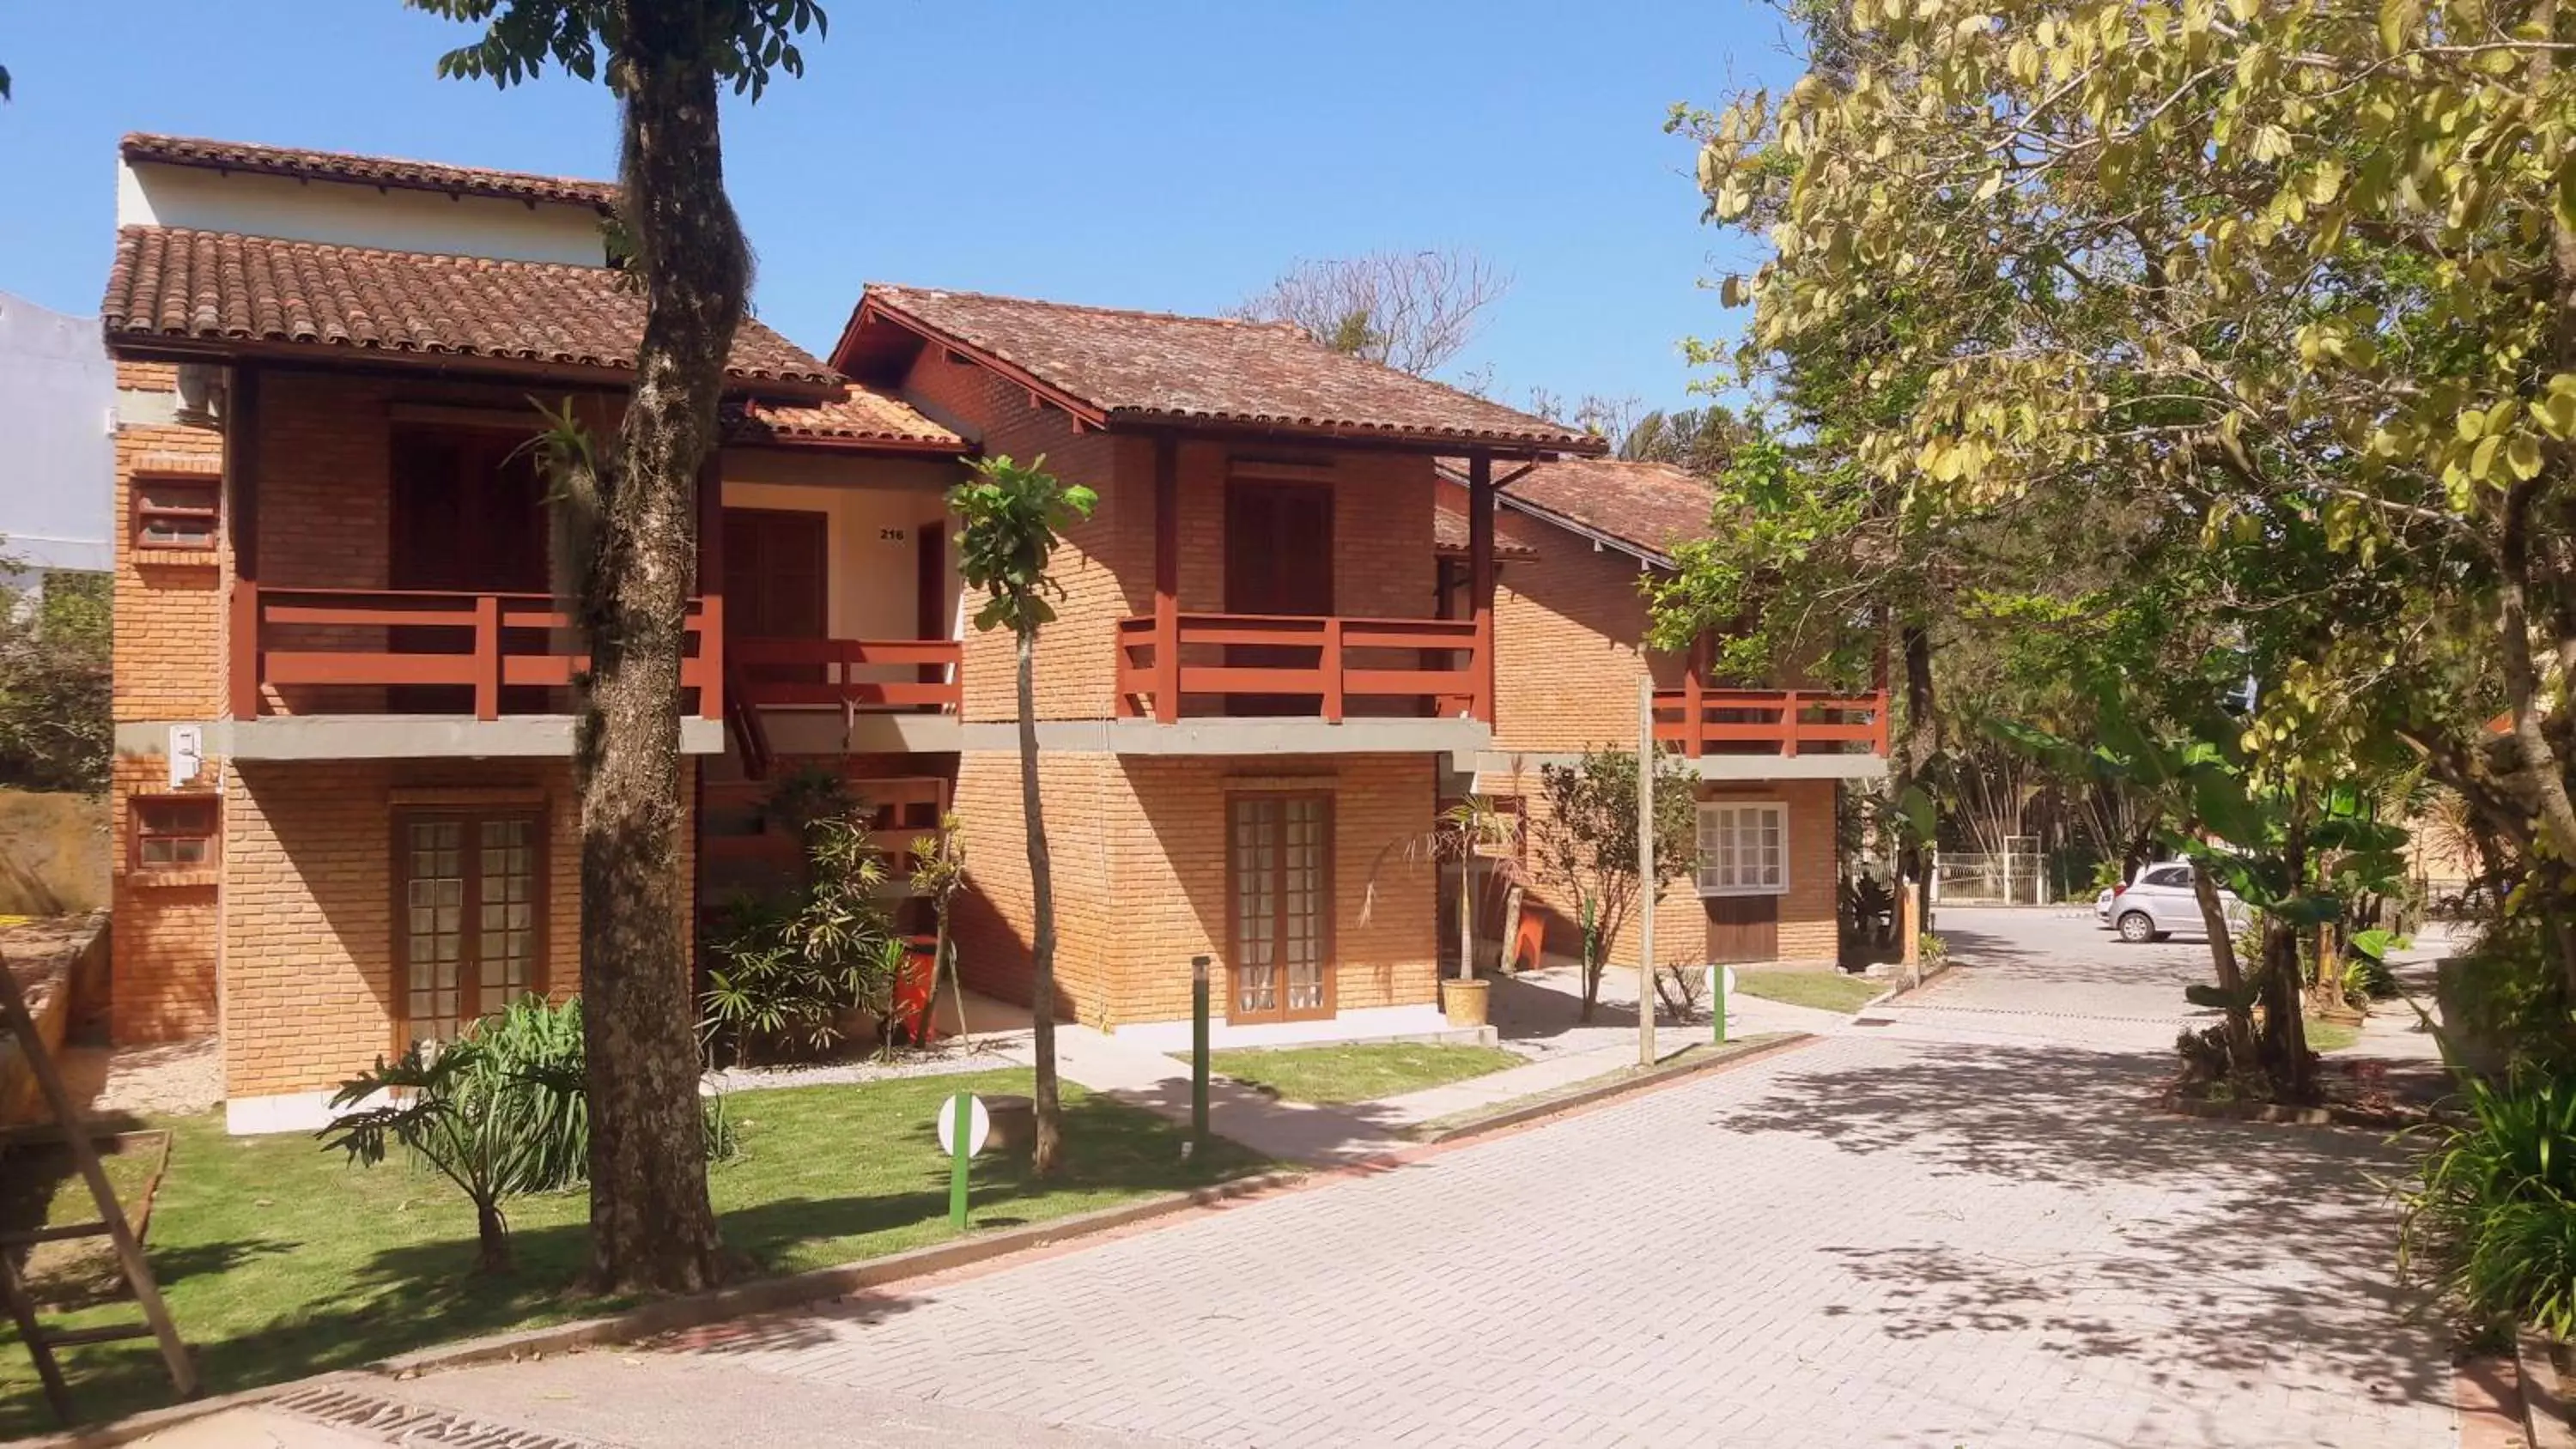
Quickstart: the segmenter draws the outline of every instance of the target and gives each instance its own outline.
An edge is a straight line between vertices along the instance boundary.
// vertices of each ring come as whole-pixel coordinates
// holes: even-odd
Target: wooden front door
[[[1330,488],[1299,485],[1235,483],[1227,489],[1225,611],[1232,614],[1321,617],[1333,614],[1333,493]],[[1310,668],[1319,657],[1319,648],[1229,645],[1226,661],[1231,668]],[[1227,713],[1254,716],[1300,716],[1321,713],[1321,694],[1229,696]]]
[[[503,1009],[523,993],[544,991],[544,828],[536,812],[412,812],[397,816],[394,845],[400,917],[394,943],[403,1043],[453,1038],[466,1024]]]
[[[399,428],[392,433],[388,586],[396,590],[548,594],[548,520],[543,487],[523,435],[501,430]],[[397,713],[470,714],[474,707],[472,686],[394,686],[387,690],[386,708]],[[409,626],[388,629],[386,647],[390,652],[469,656],[475,650],[471,628]],[[538,686],[506,689],[500,705],[506,713],[546,709],[546,691]],[[542,649],[541,630],[505,642],[512,651]]]
[[[1228,883],[1230,952],[1226,1019],[1237,1023],[1329,1017],[1335,1012],[1332,958],[1331,799],[1322,794],[1247,794],[1228,797]]]
[[[829,636],[828,515],[818,512],[727,507],[722,519],[725,579],[725,629],[728,638],[821,639]],[[747,666],[742,672],[747,682],[820,683],[825,677],[821,665],[795,666]]]
[[[1707,920],[1706,939],[1707,961],[1724,964],[1770,962],[1778,959],[1779,895],[1752,895],[1712,896],[1704,898]]]

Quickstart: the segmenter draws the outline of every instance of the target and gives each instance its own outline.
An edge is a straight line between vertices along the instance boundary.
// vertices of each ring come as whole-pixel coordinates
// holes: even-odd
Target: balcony
[[[1844,692],[1705,688],[1694,681],[1681,688],[1657,690],[1654,696],[1654,734],[1658,743],[1702,764],[1702,774],[1876,774],[1882,769],[1888,741],[1887,692]],[[1805,760],[1806,767],[1781,767],[1776,761]]]
[[[500,755],[568,754],[573,677],[589,663],[555,601],[543,594],[271,587],[244,579],[233,585],[229,629],[230,752],[246,758],[348,758],[452,752]],[[720,747],[721,651],[704,602],[691,600],[681,674],[685,750],[698,754]]]
[[[962,645],[954,639],[896,640],[737,638],[729,643],[728,658],[742,701],[763,708],[823,706],[848,710],[932,710],[953,713],[960,708]],[[888,670],[909,671],[909,677],[886,674]]]
[[[1490,720],[1490,702],[1484,694],[1484,630],[1473,621],[1173,613],[1126,618],[1118,626],[1117,708],[1120,718],[1174,723],[1186,718],[1245,716],[1310,718],[1337,725],[1352,718]]]
[[[788,822],[772,818],[769,802],[777,787],[776,781],[710,779],[701,784],[699,849],[702,898],[711,903],[735,894],[754,893],[797,878],[801,871],[802,840]],[[923,837],[937,834],[949,804],[949,782],[939,777],[882,776],[845,778],[849,790],[869,816],[869,841],[884,858],[890,895],[910,892],[915,847]]]

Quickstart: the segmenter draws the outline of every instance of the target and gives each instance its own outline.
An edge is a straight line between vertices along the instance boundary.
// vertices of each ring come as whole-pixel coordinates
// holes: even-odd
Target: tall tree
[[[960,580],[987,595],[973,619],[978,630],[1008,629],[1015,637],[1018,741],[1027,855],[1033,895],[1032,995],[1035,1071],[1034,1107],[1037,1131],[1033,1167],[1040,1176],[1055,1170],[1063,1150],[1055,1038],[1054,919],[1051,864],[1042,811],[1037,752],[1033,668],[1036,639],[1041,628],[1056,617],[1052,601],[1064,592],[1047,570],[1062,528],[1089,516],[1098,499],[1089,487],[1064,484],[1044,470],[1043,455],[1026,466],[1000,455],[975,462],[976,477],[952,489],[949,504],[959,516],[958,548]]]
[[[620,102],[620,214],[647,309],[632,393],[611,449],[565,448],[555,461],[560,524],[575,542],[566,592],[590,656],[577,725],[575,764],[581,801],[581,980],[590,1082],[592,1285],[602,1290],[693,1291],[719,1280],[723,1262],[707,1187],[683,917],[687,894],[681,870],[680,675],[688,599],[695,585],[697,496],[702,465],[716,447],[725,364],[748,297],[750,253],[723,186],[719,88],[757,96],[774,73],[802,74],[798,37],[827,23],[813,0],[407,0],[417,9],[485,27],[482,39],[440,57],[439,73],[509,85],[536,77],[549,60],[583,80],[603,78]]]
[[[1713,403],[1706,406],[1672,411],[1651,410],[1638,417],[1617,435],[1617,456],[1624,460],[1666,463],[1709,478],[1723,472],[1737,449],[1754,435],[1753,430],[1725,405]]]
[[[1455,357],[1477,333],[1483,310],[1507,292],[1511,280],[1474,251],[1453,248],[1412,252],[1378,252],[1350,258],[1302,261],[1240,307],[1237,314],[1250,320],[1293,322],[1328,347],[1426,377]]]
[[[2576,855],[2576,287],[2576,13],[2552,0],[2187,0],[2175,6],[2011,0],[1970,13],[1941,4],[1855,0],[1848,19],[1869,60],[1688,122],[1702,142],[1701,181],[1721,217],[1771,210],[1776,254],[1752,280],[1756,346],[1833,336],[1892,290],[2007,301],[1984,311],[1974,346],[1947,327],[1900,338],[1859,373],[1867,381],[1920,378],[1915,404],[1859,441],[1857,453],[1880,476],[1912,475],[1930,508],[1972,508],[2055,489],[2074,476],[2119,476],[2137,509],[2185,512],[2211,537],[2307,549],[2392,583],[2403,614],[2387,631],[2342,630],[2265,681],[2247,736],[2273,781],[2325,789],[2355,737],[2400,740],[2474,807],[2491,836],[2550,864],[2534,879],[2570,985],[2576,987],[2576,920],[2566,863]]]

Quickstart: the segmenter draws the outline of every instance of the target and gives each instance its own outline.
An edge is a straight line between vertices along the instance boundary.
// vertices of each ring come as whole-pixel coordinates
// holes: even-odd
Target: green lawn
[[[1737,992],[1799,1006],[1842,1013],[1854,1012],[1869,1000],[1888,989],[1887,981],[1836,971],[1769,970],[1737,968]]]
[[[1270,1049],[1237,1049],[1212,1053],[1212,1071],[1287,1100],[1320,1104],[1342,1104],[1370,1101],[1455,1082],[1526,1064],[1527,1059],[1499,1048],[1425,1043],[1394,1043]]]
[[[2360,1037],[2360,1027],[2353,1025],[2303,1016],[2302,1023],[2307,1044],[2311,1050],[2323,1054],[2342,1050],[2356,1044]]]
[[[445,1340],[599,1314],[622,1303],[568,1296],[568,1286],[586,1256],[586,1197],[579,1192],[518,1201],[509,1210],[519,1271],[506,1279],[475,1278],[472,1211],[446,1182],[396,1159],[374,1169],[351,1168],[304,1135],[227,1138],[219,1113],[167,1120],[176,1140],[150,1226],[149,1254],[170,1307],[212,1394],[354,1365]],[[789,1273],[904,1250],[947,1238],[947,1161],[936,1152],[934,1108],[953,1091],[1027,1092],[1026,1072],[1000,1072],[734,1094],[727,1100],[744,1152],[710,1174],[725,1241],[751,1276]],[[976,1166],[974,1221],[982,1229],[1034,1222],[1230,1177],[1262,1164],[1227,1142],[1183,1166],[1183,1128],[1066,1084],[1067,1171],[1040,1187],[1018,1161],[987,1158]],[[92,1421],[166,1403],[169,1390],[148,1341],[68,1349],[65,1358],[79,1412]],[[14,1333],[0,1324],[0,1441],[52,1428],[29,1362]],[[133,1319],[132,1303],[94,1304],[73,1292],[47,1318],[54,1327]],[[74,1182],[53,1215],[89,1217],[86,1195]]]

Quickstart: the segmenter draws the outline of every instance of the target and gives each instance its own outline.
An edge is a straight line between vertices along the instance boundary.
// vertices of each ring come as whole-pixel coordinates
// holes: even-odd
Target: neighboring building
[[[1708,531],[1713,500],[1705,482],[1672,465],[1592,458],[1546,462],[1498,474],[1500,576],[1495,611],[1498,656],[1495,740],[1474,758],[1473,790],[1520,798],[1535,817],[1542,808],[1541,771],[1603,746],[1636,747],[1639,680],[1652,677],[1658,741],[1683,755],[1697,779],[1699,861],[1659,902],[1656,920],[1657,964],[1768,961],[1826,965],[1839,957],[1836,801],[1842,782],[1884,776],[1886,694],[1722,688],[1707,678],[1705,649],[1679,654],[1647,650],[1646,575],[1673,569],[1672,546]],[[1453,535],[1464,526],[1466,467],[1444,466],[1443,527]],[[1579,941],[1570,917],[1537,891],[1552,912],[1551,947],[1570,952]],[[1610,960],[1634,966],[1639,934],[1632,925],[1610,943]]]
[[[1036,457],[1102,499],[1056,559],[1067,592],[1036,665],[1066,1014],[1144,1035],[1182,1036],[1194,955],[1216,958],[1229,1041],[1373,1035],[1438,1025],[1431,874],[1401,847],[1429,824],[1444,775],[1495,743],[1494,488],[1458,484],[1466,589],[1443,596],[1436,573],[1435,456],[1468,454],[1472,471],[1597,451],[1595,440],[1323,348],[1287,328],[872,286],[827,366],[747,321],[729,366],[729,437],[702,501],[700,574],[683,702],[690,858],[708,906],[790,844],[764,831],[759,801],[790,769],[824,766],[879,805],[890,845],[955,808],[973,871],[959,929],[970,984],[1025,1000],[1030,896],[1019,817],[1011,641],[965,628],[942,497],[974,451]],[[312,1126],[337,1083],[409,1040],[446,1034],[522,990],[575,990],[579,907],[569,746],[573,649],[547,596],[547,515],[527,452],[534,395],[612,428],[629,384],[643,301],[606,263],[601,228],[615,194],[600,182],[139,135],[124,142],[117,257],[101,317],[117,365],[114,1037],[133,1042],[221,1032],[229,1121],[237,1132]]]
[[[59,570],[104,573],[112,567],[109,519],[113,474],[114,368],[101,341],[96,319],[60,314],[0,292],[0,439],[6,439],[7,458],[0,462],[0,558],[39,574]]]

